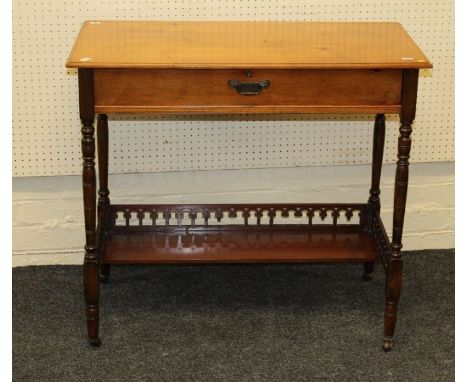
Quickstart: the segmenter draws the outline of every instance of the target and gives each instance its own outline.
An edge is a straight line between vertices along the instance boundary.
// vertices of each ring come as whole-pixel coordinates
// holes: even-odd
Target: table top
[[[399,23],[391,22],[294,22],[272,21],[117,21],[97,20],[84,22],[67,62],[66,66],[72,68],[207,68],[217,69],[238,68],[308,68],[313,69],[380,68],[432,68],[431,63]]]

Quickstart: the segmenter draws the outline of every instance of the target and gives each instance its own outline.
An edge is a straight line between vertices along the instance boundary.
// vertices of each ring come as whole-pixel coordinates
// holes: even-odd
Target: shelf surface
[[[225,226],[215,230],[185,230],[135,231],[116,230],[108,236],[104,250],[102,262],[107,263],[135,264],[152,263],[213,263],[292,262],[314,262],[375,261],[376,251],[372,237],[356,225],[310,227],[287,225],[289,226],[264,227],[257,229]]]

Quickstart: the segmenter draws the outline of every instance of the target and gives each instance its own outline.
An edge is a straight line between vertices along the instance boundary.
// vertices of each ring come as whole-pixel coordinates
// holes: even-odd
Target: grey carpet
[[[112,266],[110,283],[102,287],[101,336],[104,345],[98,349],[88,347],[85,338],[84,304],[82,296],[82,268],[78,266],[48,266],[13,268],[13,375],[15,381],[374,381],[454,381],[454,252],[450,250],[405,253],[404,278],[394,349],[390,354],[381,351],[384,278],[383,270],[378,265],[371,282],[361,282],[361,264],[308,265]]]

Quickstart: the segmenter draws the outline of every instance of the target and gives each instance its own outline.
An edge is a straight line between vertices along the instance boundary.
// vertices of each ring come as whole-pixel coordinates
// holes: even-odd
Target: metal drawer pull
[[[228,82],[229,86],[235,89],[239,94],[244,95],[256,95],[262,93],[262,91],[270,86],[270,80],[262,80],[258,82],[251,82],[253,83],[245,82],[241,82],[237,80],[229,80]]]

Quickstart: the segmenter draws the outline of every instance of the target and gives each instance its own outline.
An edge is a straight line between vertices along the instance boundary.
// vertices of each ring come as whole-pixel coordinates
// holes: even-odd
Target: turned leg
[[[108,149],[109,145],[108,130],[108,122],[107,115],[103,114],[99,114],[97,118],[97,141],[98,163],[99,182],[98,201],[98,215],[101,220],[101,212],[110,205],[108,183]],[[102,283],[106,283],[109,278],[110,265],[102,263],[100,265],[100,279]]]
[[[100,290],[99,277],[99,261],[96,249],[96,182],[95,163],[94,116],[93,73],[92,69],[79,69],[80,116],[82,124],[81,132],[82,136],[81,144],[82,148],[83,164],[82,179],[83,187],[84,212],[86,239],[84,265],[84,292],[86,308],[86,316],[88,339],[89,343],[94,346],[99,346],[100,342],[98,334],[99,330],[99,294]]]
[[[404,70],[403,80],[402,99],[402,103],[400,115],[400,135],[398,141],[398,157],[395,180],[394,203],[393,224],[392,245],[391,243],[392,251],[388,262],[386,280],[386,294],[384,320],[384,332],[383,349],[387,351],[391,350],[393,345],[393,338],[397,315],[397,309],[402,283],[402,259],[401,255],[403,227],[406,203],[409,171],[408,172],[411,143],[412,122],[415,116],[417,84],[418,80],[418,69]]]
[[[369,200],[368,201],[369,210],[368,225],[367,229],[370,233],[372,219],[374,215],[380,213],[380,184],[385,138],[385,114],[377,114],[375,120],[374,126],[373,141],[372,166],[372,176]],[[364,262],[364,268],[363,279],[367,281],[371,280],[371,276],[374,266],[374,262]]]

